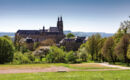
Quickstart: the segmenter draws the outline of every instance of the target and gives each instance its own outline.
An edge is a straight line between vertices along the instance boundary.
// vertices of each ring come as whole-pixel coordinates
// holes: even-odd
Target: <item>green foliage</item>
[[[130,24],[130,21],[127,20],[127,21],[122,22],[120,26],[121,31],[122,29],[123,34],[125,34],[129,33],[130,26],[129,22]]]
[[[73,51],[71,51],[67,53],[65,58],[68,63],[76,63],[77,56],[76,55]]]
[[[36,61],[35,60],[35,56],[31,53],[33,52],[27,52],[23,54],[32,62]]]
[[[79,59],[82,59],[80,60],[84,62],[87,61],[88,57],[88,54],[85,48],[86,47],[80,47],[79,51],[78,49],[78,53]]]
[[[64,50],[55,46],[52,46],[50,49],[49,53],[46,57],[47,62],[52,63],[56,63],[65,62],[65,52],[63,51]]]
[[[121,38],[124,34],[123,31],[122,32],[120,28],[118,31],[114,36],[114,40],[116,44],[119,43],[119,42]]]
[[[71,33],[69,33],[65,36],[68,38],[72,38],[76,36],[75,35]]]
[[[97,62],[98,58],[98,54],[101,48],[102,47],[98,47],[102,44],[100,44],[101,38],[100,34],[94,34],[96,35],[91,35],[93,36],[89,37],[87,42],[86,43],[86,49],[89,55],[90,54],[92,56],[92,60],[96,60]]]
[[[108,60],[106,61],[113,62],[114,64],[116,56],[114,52],[114,41],[112,37],[109,37],[105,42],[103,48],[102,47],[102,52],[103,56]]]
[[[11,40],[11,37],[7,36],[9,35],[4,35],[3,37],[9,40]]]
[[[30,53],[24,53],[24,54],[20,52],[15,52],[14,55],[13,62],[11,63],[16,64],[24,64],[31,63],[35,60],[34,56]]]
[[[13,59],[14,47],[12,41],[7,39],[8,38],[2,37],[0,37],[0,64],[6,63],[7,62],[11,62]]]
[[[24,44],[20,46],[20,51],[23,53],[30,51],[29,50],[26,46],[25,44]]]
[[[98,46],[99,47],[98,54],[98,61],[100,62],[104,61],[104,58],[102,53],[102,49],[107,38],[102,38],[99,43]]]
[[[130,44],[129,44],[127,52],[127,58],[130,59]]]
[[[115,51],[118,57],[121,61],[128,62],[127,54],[129,43],[130,45],[130,40],[129,42],[130,38],[127,34],[123,36],[118,44],[115,49]]]
[[[65,46],[61,46],[60,48],[64,51],[66,51],[66,50]]]
[[[42,60],[43,57],[44,59],[49,52],[49,48],[51,47],[41,47],[43,46],[39,47],[33,52],[34,56],[35,56],[40,59],[41,62]]]

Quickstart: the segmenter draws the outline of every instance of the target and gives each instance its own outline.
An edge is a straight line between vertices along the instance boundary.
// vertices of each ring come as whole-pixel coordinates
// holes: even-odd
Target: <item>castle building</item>
[[[61,41],[65,36],[63,32],[63,22],[62,17],[58,17],[57,26],[55,27],[50,27],[49,29],[45,29],[45,27],[42,28],[44,29],[38,30],[18,30],[15,35],[15,41],[18,42],[19,42],[26,39],[32,39],[34,43],[35,42],[40,42],[44,40],[51,39],[56,43],[60,43],[58,42]]]

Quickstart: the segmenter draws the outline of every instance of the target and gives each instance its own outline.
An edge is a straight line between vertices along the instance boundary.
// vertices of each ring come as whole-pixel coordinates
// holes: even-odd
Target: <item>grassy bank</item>
[[[130,80],[130,70],[127,70],[123,71],[100,71],[96,72],[98,71],[78,72],[62,72],[64,73],[60,72],[54,72],[38,73],[28,73],[12,74],[0,74],[0,80]]]

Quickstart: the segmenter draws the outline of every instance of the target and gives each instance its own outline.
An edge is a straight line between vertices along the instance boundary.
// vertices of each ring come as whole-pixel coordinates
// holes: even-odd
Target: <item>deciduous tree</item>
[[[114,41],[112,37],[109,37],[105,42],[103,48],[102,47],[102,52],[103,56],[108,60],[106,61],[113,62],[114,63],[116,59],[116,56],[114,52]]]
[[[129,43],[130,45],[130,40],[129,42],[130,39],[128,35],[127,34],[123,36],[118,44],[115,49],[115,51],[117,55],[120,60],[126,62],[127,64],[128,60],[127,54]]]

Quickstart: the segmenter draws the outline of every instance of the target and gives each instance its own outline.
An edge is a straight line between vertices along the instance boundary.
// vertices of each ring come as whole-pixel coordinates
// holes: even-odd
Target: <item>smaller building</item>
[[[65,38],[60,41],[60,46],[65,46],[65,47],[67,51],[74,50],[74,51],[79,50],[77,49],[81,46],[80,45],[86,42],[86,37],[75,37],[73,38]]]

